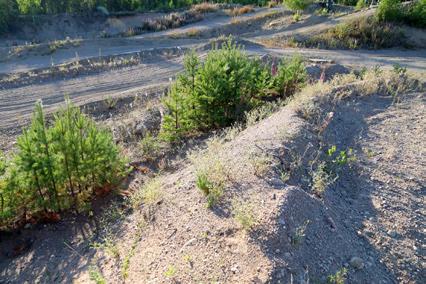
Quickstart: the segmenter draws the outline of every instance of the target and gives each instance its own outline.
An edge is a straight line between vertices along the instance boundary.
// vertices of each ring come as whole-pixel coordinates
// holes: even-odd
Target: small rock
[[[276,249],[275,252],[275,253],[279,254],[277,253],[280,253],[280,249]]]
[[[198,239],[194,238],[192,239],[191,239],[184,244],[181,249],[181,253],[186,247],[193,245],[197,240]]]
[[[32,225],[31,223],[27,223],[26,225],[25,223],[24,229],[31,229]]]
[[[396,235],[398,235],[396,231],[392,230],[388,230],[390,231],[387,231],[387,233],[390,237],[394,238],[398,236]]]
[[[363,260],[359,257],[352,257],[350,261],[350,265],[354,268],[356,269],[360,269],[364,268],[364,264]]]

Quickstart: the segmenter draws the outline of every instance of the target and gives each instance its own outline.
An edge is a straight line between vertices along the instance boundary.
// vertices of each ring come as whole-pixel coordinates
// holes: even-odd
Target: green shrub
[[[313,2],[313,0],[284,0],[284,5],[288,8],[294,11],[302,11],[309,7]]]
[[[187,55],[184,62],[185,70],[172,85],[169,93],[164,101],[169,113],[165,115],[160,136],[167,140],[172,141],[199,131],[203,131],[214,128],[219,128],[230,125],[237,120],[243,118],[246,111],[262,104],[263,100],[272,96],[274,98],[286,97],[292,94],[305,79],[305,71],[301,59],[296,59],[280,63],[277,71],[272,72],[270,67],[259,60],[250,58],[242,49],[230,39],[223,44],[221,49],[215,48],[209,52],[205,61],[201,64],[194,51]]]
[[[279,64],[277,74],[274,78],[274,84],[275,89],[279,94],[280,98],[286,98],[292,95],[300,89],[304,84],[306,82],[307,76],[302,58],[301,56],[296,56],[290,59],[284,60]]]
[[[17,142],[18,150],[6,172],[5,180],[0,190],[3,202],[1,216],[0,227],[10,225],[11,219],[20,219],[20,216],[37,215],[41,213],[58,212],[70,208],[78,209],[85,208],[87,203],[96,192],[96,190],[115,183],[124,172],[124,164],[109,132],[98,128],[94,122],[83,114],[67,100],[66,106],[55,115],[53,126],[47,127],[41,103],[37,102],[31,125],[28,129],[24,129],[23,134],[19,137]]]
[[[14,21],[17,13],[16,10],[16,5],[14,1],[15,0],[0,0],[0,35],[4,33],[8,32],[12,22]]]
[[[426,28],[426,0],[419,0],[412,4],[408,5],[406,9],[404,9],[404,19],[406,23],[412,26],[418,27],[421,28]]]
[[[398,22],[402,20],[402,6],[400,0],[381,0],[378,7],[376,12],[376,16],[379,21],[385,21]]]
[[[360,9],[366,8],[368,7],[368,3],[364,0],[358,0],[356,4],[356,5],[355,9],[358,10],[362,10]]]

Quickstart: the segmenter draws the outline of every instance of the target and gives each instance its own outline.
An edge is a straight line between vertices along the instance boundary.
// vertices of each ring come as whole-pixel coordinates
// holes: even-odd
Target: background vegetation
[[[17,24],[17,19],[18,15],[58,14],[61,13],[84,14],[91,14],[94,12],[99,11],[104,14],[110,12],[133,11],[165,10],[181,8],[205,2],[244,4],[263,5],[267,4],[268,0],[216,0],[212,1],[200,0],[60,0],[0,0],[0,34],[8,32],[12,24]]]

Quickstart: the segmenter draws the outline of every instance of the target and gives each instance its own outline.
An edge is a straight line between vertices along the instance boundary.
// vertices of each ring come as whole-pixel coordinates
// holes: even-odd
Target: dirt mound
[[[351,74],[309,87],[286,106],[262,121],[249,123],[247,127],[236,126],[200,145],[190,156],[190,161],[182,160],[176,170],[163,173],[152,181],[141,171],[135,171],[128,185],[121,191],[119,200],[128,196],[128,192],[142,192],[142,203],[130,198],[130,204],[122,201],[107,208],[102,219],[81,218],[71,226],[60,223],[28,233],[32,244],[32,252],[0,261],[1,277],[12,283],[28,281],[85,281],[105,279],[112,283],[222,282],[227,283],[304,283],[347,278],[349,283],[419,283],[423,277],[421,247],[425,245],[418,227],[425,221],[422,203],[424,193],[424,155],[419,154],[425,147],[422,137],[425,123],[424,108],[424,90],[420,90],[418,82],[409,80],[404,74],[365,73],[362,79]],[[206,199],[195,184],[199,168],[214,169],[215,177],[225,180],[226,186],[219,202],[210,209],[206,207]],[[5,237],[7,245],[20,237]]]

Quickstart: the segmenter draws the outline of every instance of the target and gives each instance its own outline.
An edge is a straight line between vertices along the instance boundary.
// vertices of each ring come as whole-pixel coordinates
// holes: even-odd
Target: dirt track
[[[64,95],[69,95],[74,102],[79,105],[98,100],[102,100],[109,96],[133,95],[163,88],[165,83],[182,68],[182,55],[173,58],[159,57],[136,66],[105,72],[99,74],[89,75],[14,88],[0,88],[0,131],[7,129],[10,130],[20,125],[30,117],[34,103],[38,100],[42,99],[47,111],[53,111],[63,100]],[[308,58],[319,58],[332,60],[337,63],[346,65],[371,67],[376,65],[385,66],[399,64],[413,70],[419,71],[426,70],[426,54],[425,50],[402,51],[398,50],[358,51],[325,50],[311,49],[270,49],[254,44],[248,44],[246,48],[251,53],[261,55],[269,53],[285,56],[299,53]],[[209,39],[186,39],[176,40],[161,37],[170,33],[182,33],[194,26],[207,29],[229,24],[230,18],[220,18],[213,21],[202,22],[189,26],[176,29],[168,32],[154,33],[129,39],[110,39],[108,43],[105,40],[82,46],[75,49],[58,51],[53,60],[57,62],[66,62],[74,60],[76,51],[81,59],[99,55],[99,46],[103,46],[103,55],[112,54],[123,54],[145,48],[182,46],[187,47],[194,47],[207,42]],[[263,31],[266,38],[285,33],[313,31],[318,28],[323,28],[347,18],[352,18],[360,13],[358,13],[332,19],[311,16],[306,22],[274,31],[258,29],[259,31],[246,33],[242,30],[237,35],[241,34],[245,40],[256,40],[260,38]],[[0,70],[8,72],[44,67],[49,64],[47,57],[31,56],[23,60],[0,63]],[[266,14],[265,9],[253,15],[256,16]],[[372,13],[368,11],[361,13]]]

